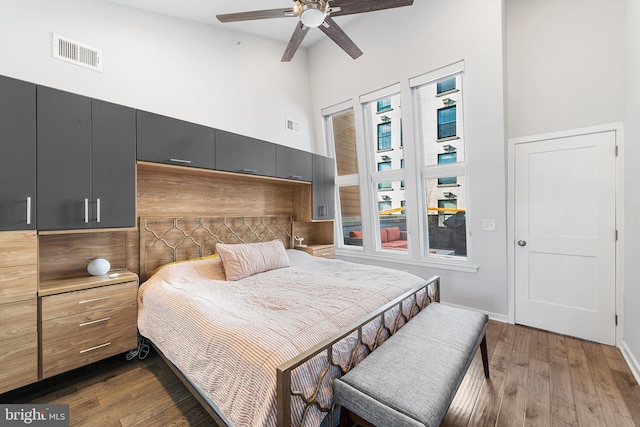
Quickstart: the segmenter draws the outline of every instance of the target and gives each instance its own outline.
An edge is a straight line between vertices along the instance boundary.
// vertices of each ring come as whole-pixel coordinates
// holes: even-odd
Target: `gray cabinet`
[[[0,230],[31,230],[35,229],[36,220],[35,215],[36,191],[36,85],[6,77],[0,75]]]
[[[135,194],[131,193],[135,186],[135,110],[46,87],[38,87],[37,120],[37,183],[39,195],[37,217],[39,230],[57,230],[127,227],[135,226]]]
[[[312,153],[278,145],[276,148],[276,177],[309,182],[312,181]]]
[[[312,219],[317,220],[327,220],[334,219],[335,213],[335,159],[313,154],[313,162],[312,201]]]
[[[259,175],[264,176],[276,176],[276,145],[268,142],[216,129],[215,144],[216,148],[215,169],[225,171]]]
[[[137,110],[137,159],[152,162],[204,168],[213,169],[215,166],[214,152],[215,130],[208,127],[156,114]]]

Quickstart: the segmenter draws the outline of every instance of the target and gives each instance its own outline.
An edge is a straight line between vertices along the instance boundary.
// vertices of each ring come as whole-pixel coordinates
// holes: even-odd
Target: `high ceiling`
[[[217,0],[104,0],[112,3],[179,18],[275,40],[287,43],[292,35],[295,26],[296,18],[290,18],[259,20],[243,22],[236,22],[223,24],[218,21],[215,15],[230,13],[269,9],[287,8],[293,5],[293,0],[247,0],[239,1]],[[310,31],[301,46],[308,46],[326,38],[320,31]],[[335,17],[336,21],[344,30],[347,23],[358,18],[355,16]]]

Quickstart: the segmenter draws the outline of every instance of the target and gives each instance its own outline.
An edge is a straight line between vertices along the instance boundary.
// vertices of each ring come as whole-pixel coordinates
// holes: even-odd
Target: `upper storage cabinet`
[[[334,218],[335,212],[335,160],[330,158],[314,154],[313,159],[312,203],[312,220],[329,220]]]
[[[146,161],[178,165],[213,169],[215,167],[214,152],[215,130],[211,128],[164,116],[137,110],[137,159]]]
[[[40,198],[38,202],[37,218],[39,230],[59,230],[126,227],[135,227],[135,110],[128,108],[45,87],[38,87],[37,120],[37,163],[38,173],[37,182]]]
[[[312,181],[312,153],[278,145],[276,148],[276,177],[309,182]]]
[[[271,143],[248,137],[216,129],[215,134],[216,157],[215,168],[218,170],[266,176],[276,176],[276,145]]]
[[[30,83],[0,76],[0,230],[35,230],[36,162],[36,86]]]

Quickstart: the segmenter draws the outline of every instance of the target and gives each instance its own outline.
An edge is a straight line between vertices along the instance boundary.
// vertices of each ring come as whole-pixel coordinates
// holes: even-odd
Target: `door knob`
[[[526,244],[526,241],[522,240],[519,240],[517,243],[518,245],[522,247],[526,246],[527,242]]]

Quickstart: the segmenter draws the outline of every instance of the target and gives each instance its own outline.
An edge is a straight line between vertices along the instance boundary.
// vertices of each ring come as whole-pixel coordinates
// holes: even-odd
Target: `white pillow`
[[[279,239],[266,242],[239,244],[227,244],[217,243],[216,248],[222,260],[227,280],[234,281],[262,272],[290,266],[290,262],[283,243]]]

